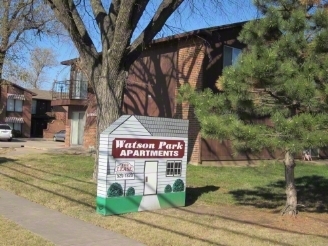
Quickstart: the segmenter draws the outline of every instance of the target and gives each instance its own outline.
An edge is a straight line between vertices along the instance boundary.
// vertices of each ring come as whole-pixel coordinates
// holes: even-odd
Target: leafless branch
[[[129,47],[129,56],[136,56],[136,53],[140,52],[140,49],[144,43],[149,43],[154,37],[160,31],[167,20],[171,15],[180,5],[183,1],[184,0],[164,0],[160,5],[157,10],[153,17],[148,24],[144,30]]]

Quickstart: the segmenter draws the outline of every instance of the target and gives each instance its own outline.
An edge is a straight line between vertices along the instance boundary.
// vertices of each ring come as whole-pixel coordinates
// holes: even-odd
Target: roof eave
[[[33,96],[36,96],[37,94],[23,87],[16,84],[5,79],[1,79],[1,80],[6,82],[12,86],[16,87],[29,93]]]
[[[169,36],[167,37],[157,39],[152,41],[150,44],[156,44],[171,41],[188,38],[192,36],[199,36],[203,34],[207,34],[210,32],[222,30],[232,28],[243,26],[244,24],[248,22],[249,21],[242,21],[244,22],[239,22],[213,27],[199,29],[188,32],[183,33]],[[76,60],[77,62],[78,58],[72,58],[74,59],[66,60],[61,62],[62,65],[68,65],[66,66],[72,65]],[[98,53],[101,54],[101,53],[102,52]]]

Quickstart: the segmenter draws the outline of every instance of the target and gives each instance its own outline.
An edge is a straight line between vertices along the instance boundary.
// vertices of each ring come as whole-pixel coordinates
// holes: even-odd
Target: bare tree
[[[125,83],[128,69],[133,62],[138,58],[144,46],[150,43],[163,27],[168,19],[178,8],[183,2],[188,0],[161,0],[153,13],[145,11],[148,4],[155,3],[149,0],[112,0],[111,2],[98,0],[83,1],[75,0],[47,0],[57,17],[66,28],[80,55],[79,61],[79,65],[85,73],[89,80],[95,92],[97,103],[97,120],[98,138],[100,133],[121,115],[121,110],[123,95],[123,90]],[[101,55],[97,52],[95,43],[92,39],[90,24],[85,22],[84,15],[90,15],[95,21],[98,28],[101,42],[102,50]],[[132,36],[141,19],[143,14],[147,15],[151,14],[151,18],[146,26],[136,38],[132,41]],[[222,1],[211,0],[210,2],[219,6]],[[95,166],[94,179],[97,174],[97,160]],[[195,1],[189,0],[189,5],[195,5]]]
[[[0,78],[3,78],[3,69],[5,58],[13,62],[19,57],[19,51],[23,49],[17,46],[29,45],[34,36],[45,34],[49,35],[62,33],[63,30],[58,21],[54,18],[53,13],[48,6],[41,0],[0,0]],[[15,47],[17,48],[13,51]]]
[[[50,78],[47,75],[47,69],[58,65],[58,61],[56,60],[56,56],[54,50],[47,48],[36,48],[31,51],[30,56],[30,61],[29,65],[21,74],[20,79],[26,87],[31,88],[41,89],[45,84],[49,82]]]

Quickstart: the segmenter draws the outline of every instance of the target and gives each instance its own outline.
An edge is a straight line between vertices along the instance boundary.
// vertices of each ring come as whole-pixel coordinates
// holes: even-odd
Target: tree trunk
[[[297,193],[295,185],[294,176],[294,168],[296,165],[294,159],[294,157],[291,152],[287,151],[285,155],[285,159],[284,161],[285,167],[285,171],[286,191],[286,205],[282,212],[282,214],[296,215],[297,213]]]
[[[97,99],[97,120],[96,157],[94,167],[93,178],[95,182],[97,180],[98,172],[99,140],[100,134],[107,128],[116,120],[121,116],[121,112],[123,95],[123,91],[125,83],[126,78],[126,74],[124,69],[118,69],[118,71],[110,71],[111,76],[107,77],[100,77],[97,84],[95,84],[95,91]]]
[[[0,52],[0,79],[3,79],[3,68],[5,57],[5,53]],[[0,82],[1,84],[1,80]]]

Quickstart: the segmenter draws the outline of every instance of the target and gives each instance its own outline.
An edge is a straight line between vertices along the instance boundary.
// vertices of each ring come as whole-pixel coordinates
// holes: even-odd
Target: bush
[[[130,187],[127,189],[126,196],[134,196],[135,194],[135,189],[132,187]]]
[[[12,130],[12,133],[13,137],[21,137],[22,136],[21,131],[17,130]]]
[[[165,193],[168,193],[172,192],[172,188],[171,185],[168,184],[168,186],[167,184],[164,190]]]
[[[184,191],[184,183],[181,179],[177,179],[174,183],[173,186],[173,192],[179,192]]]
[[[123,190],[122,186],[118,183],[114,183],[112,184],[111,184],[108,190],[108,197],[118,197],[123,195]]]

